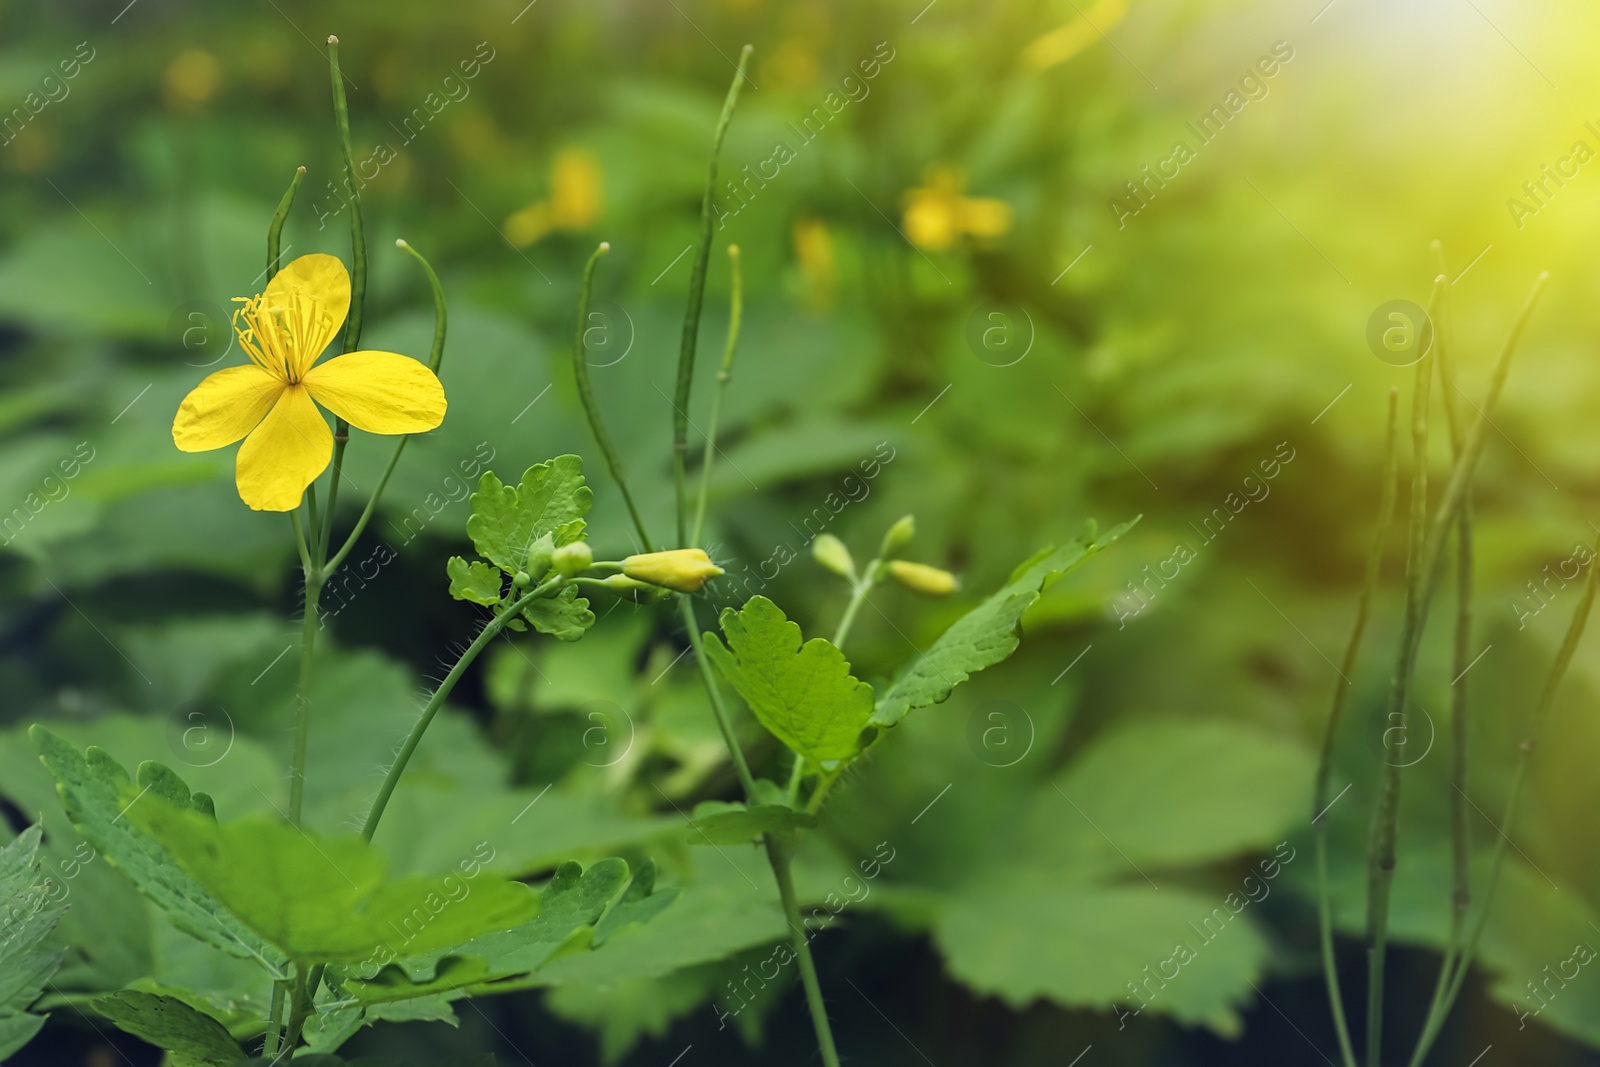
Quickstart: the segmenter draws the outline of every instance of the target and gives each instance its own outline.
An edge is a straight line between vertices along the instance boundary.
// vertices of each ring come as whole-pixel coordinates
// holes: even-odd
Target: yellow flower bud
[[[908,514],[896,521],[886,533],[883,539],[880,552],[885,559],[891,557],[912,540],[915,535],[915,521],[913,515]]]
[[[941,569],[922,564],[894,559],[887,564],[888,571],[892,577],[911,590],[929,596],[945,596],[955,591],[960,585],[954,574]]]
[[[554,548],[551,561],[555,570],[564,577],[572,577],[589,568],[593,561],[592,552],[586,542],[580,541]]]
[[[724,574],[723,569],[713,564],[703,550],[695,548],[670,550],[629,556],[623,560],[623,571],[626,576],[654,585],[682,592],[691,593],[699,591],[708,579]]]
[[[842,577],[854,578],[854,562],[851,554],[843,542],[832,534],[824,533],[817,536],[812,544],[813,555],[817,562],[826,569]]]

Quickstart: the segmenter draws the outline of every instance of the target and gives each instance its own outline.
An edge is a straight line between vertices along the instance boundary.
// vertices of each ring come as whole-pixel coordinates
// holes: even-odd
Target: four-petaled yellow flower
[[[284,267],[258,296],[240,299],[233,323],[240,345],[253,362],[219,371],[206,378],[182,401],[171,431],[178,449],[190,452],[210,451],[243,440],[236,458],[236,482],[241,499],[254,510],[291,511],[298,506],[307,487],[325,470],[331,459],[333,436],[318,403],[358,429],[377,434],[411,434],[433,429],[442,422],[447,406],[442,386],[430,368],[410,357],[382,351],[355,351],[314,366],[319,355],[336,336],[348,313],[351,297],[349,277],[340,259],[327,254],[302,255]]]

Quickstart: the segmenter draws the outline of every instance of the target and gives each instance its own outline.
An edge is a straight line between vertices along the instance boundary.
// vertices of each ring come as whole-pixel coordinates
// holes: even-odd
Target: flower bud
[[[564,577],[572,577],[588,569],[593,561],[592,551],[585,541],[577,541],[554,549],[551,562],[555,570]]]
[[[550,569],[554,547],[553,537],[547,533],[532,543],[528,551],[526,571],[530,578],[536,580],[543,577]]]
[[[913,515],[908,514],[896,521],[885,534],[881,544],[880,555],[884,558],[890,558],[912,540],[915,535],[915,523]]]
[[[724,574],[723,569],[713,564],[701,548],[660,551],[629,556],[623,560],[623,571],[626,576],[654,585],[681,592],[690,593],[699,591],[708,579]]]
[[[894,579],[913,591],[930,596],[946,596],[960,587],[955,575],[948,571],[922,564],[894,559],[887,564],[887,570]]]
[[[854,579],[854,565],[852,555],[844,543],[833,534],[824,533],[817,536],[812,543],[813,556],[818,563],[826,569],[844,578]]]

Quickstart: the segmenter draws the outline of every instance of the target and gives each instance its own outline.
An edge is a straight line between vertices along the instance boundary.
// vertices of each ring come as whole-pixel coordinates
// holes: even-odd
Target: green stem
[[[815,966],[801,919],[791,871],[791,859],[788,847],[768,834],[764,838],[769,861],[776,878],[795,953],[798,958],[804,988],[824,1067],[839,1067],[840,1061],[827,1015]]]
[[[1470,861],[1471,843],[1467,809],[1467,762],[1468,688],[1463,679],[1471,661],[1473,575],[1474,563],[1471,488],[1469,484],[1457,518],[1457,604],[1452,673],[1452,747],[1450,808],[1452,833],[1453,880],[1450,933],[1424,1025],[1424,1031],[1443,1008],[1453,972],[1458,965],[1471,901]],[[1459,461],[1465,442],[1466,416],[1456,378],[1451,345],[1447,304],[1442,298],[1433,324],[1441,387],[1445,395],[1445,408],[1454,457]],[[1445,274],[1440,243],[1434,242],[1441,259],[1441,277]]]
[[[593,436],[605,459],[612,477],[620,490],[632,520],[646,552],[656,551],[627,483],[620,457],[607,431],[591,384],[586,356],[585,334],[594,276],[599,258],[610,250],[609,242],[601,242],[587,262],[582,276],[574,343],[573,367],[575,383]]]
[[[792,807],[796,804],[803,779],[805,766],[804,760],[800,755],[795,754],[789,782],[786,788],[786,794],[787,803]]]
[[[832,640],[836,647],[841,648],[853,625],[860,608],[877,582],[882,562],[881,555],[867,567],[860,581],[854,584],[851,597],[841,618]]]
[[[1426,614],[1421,591],[1426,583],[1421,557],[1427,537],[1428,507],[1427,475],[1429,430],[1428,421],[1434,356],[1431,350],[1417,363],[1412,410],[1413,463],[1407,560],[1405,614],[1398,660],[1395,670],[1383,736],[1397,729],[1401,739],[1394,752],[1385,743],[1382,786],[1369,840],[1369,871],[1366,933],[1368,961],[1367,1067],[1381,1067],[1383,1000],[1390,900],[1396,857],[1396,842],[1409,700],[1417,652]],[[1436,284],[1429,308],[1430,312],[1437,306],[1439,288]]]
[[[692,598],[687,595],[679,595],[677,599],[696,661],[716,718],[747,799],[753,801],[756,795],[754,779],[742,749],[734,733],[731,720],[710,662],[704,650]]]
[[[419,717],[387,773],[361,831],[364,839],[370,841],[399,780],[433,718],[467,669],[483,650],[520,611],[522,607],[534,599],[559,590],[569,580],[558,576],[535,587],[495,615],[461,656],[437,688]]]
[[[359,344],[363,324],[364,302],[367,286],[367,260],[362,209],[352,150],[347,103],[338,53],[338,38],[330,35],[327,42],[334,107],[345,172],[346,191],[350,203],[352,246],[351,301],[342,344],[343,353],[355,351]],[[328,501],[320,538],[321,552],[325,558],[331,536],[342,472],[343,461],[349,437],[349,425],[344,419],[336,416]]]
[[[396,246],[416,259],[422,267],[429,281],[435,308],[435,329],[428,367],[437,375],[441,365],[448,325],[448,314],[442,286],[434,270],[424,257],[405,241],[397,238]],[[323,571],[328,574],[335,572],[350,552],[372,517],[389,480],[411,436],[405,435],[400,438],[382,475],[356,523],[342,546],[327,563]]]
[[[1600,568],[1592,562],[1578,603],[1575,608],[1562,644],[1552,664],[1524,737],[1518,748],[1518,755],[1500,822],[1488,879],[1477,920],[1461,951],[1447,992],[1437,1011],[1431,1011],[1410,1062],[1411,1067],[1418,1067],[1426,1057],[1463,985],[1488,921],[1511,839],[1521,793],[1531,758],[1538,746],[1543,727],[1584,632],[1595,600]],[[1594,551],[1600,554],[1600,537],[1594,542]]]
[[[723,358],[717,377],[717,387],[713,396],[708,426],[692,535],[688,544],[698,545],[703,531],[716,439],[724,395],[732,378],[732,369],[742,318],[742,283],[738,245],[729,244],[728,249],[731,272],[730,318]]]
[[[282,1026],[280,1020],[285,1000],[285,981],[275,981],[269,1007],[267,1032],[264,1037],[262,1053],[265,1058],[275,1061],[281,1048]]]
[[[730,87],[716,128],[707,181],[702,202],[700,243],[693,262],[688,299],[683,325],[674,401],[673,452],[678,545],[687,546],[687,500],[685,466],[689,409],[699,324],[702,310],[714,218],[714,200],[718,156],[744,81],[752,46],[746,45],[741,51],[735,78]]]
[[[305,581],[304,585],[305,599],[302,629],[301,656],[296,705],[296,721],[291,764],[289,814],[290,822],[297,826],[301,824],[310,717],[310,691],[318,618],[318,610],[323,572],[309,557],[297,510],[290,513],[303,564]]]
[[[281,235],[284,224],[298,190],[307,172],[305,166],[298,166],[289,186],[283,195],[269,226],[266,277],[269,283],[279,270],[281,254]]]
[[[1327,825],[1325,820],[1336,739],[1363,636],[1380,578],[1382,556],[1394,510],[1398,469],[1398,391],[1392,389],[1389,395],[1386,461],[1381,493],[1380,516],[1366,562],[1365,578],[1358,603],[1356,618],[1344,655],[1324,735],[1313,798],[1313,824],[1316,848],[1320,946],[1326,986],[1345,1067],[1355,1067],[1356,1062],[1341,994],[1334,953],[1332,911],[1327,875]]]
[[[289,995],[290,1013],[284,1036],[283,1048],[292,1053],[298,1042],[305,1023],[312,1012],[312,989],[310,985],[308,972],[298,969]]]

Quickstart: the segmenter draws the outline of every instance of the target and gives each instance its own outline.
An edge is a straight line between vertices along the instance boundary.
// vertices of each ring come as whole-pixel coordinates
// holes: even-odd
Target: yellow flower
[[[922,564],[900,560],[892,560],[886,566],[892,577],[911,590],[930,596],[943,596],[954,592],[959,586],[956,577],[948,571]]]
[[[713,564],[703,550],[695,548],[671,550],[628,556],[623,561],[623,572],[627,577],[680,592],[691,593],[699,591],[708,579],[724,574],[723,569]]]
[[[380,434],[411,434],[433,429],[441,423],[447,406],[442,386],[432,371],[411,357],[380,351],[353,352],[312,366],[346,319],[351,297],[349,277],[339,258],[313,253],[293,260],[255,297],[240,299],[233,323],[240,345],[253,362],[219,371],[206,378],[182,401],[171,431],[177,448],[189,452],[211,451],[244,439],[236,459],[236,482],[242,500],[254,510],[289,511],[297,507],[308,487],[330,464],[333,436],[318,403],[360,430]]]
[[[949,167],[933,167],[927,175],[924,186],[910,190],[905,197],[904,222],[906,234],[914,245],[928,251],[941,251],[951,247],[961,235],[983,238],[994,238],[1009,232],[1012,220],[1010,205],[1001,200],[990,198],[974,198],[961,195],[964,183],[959,171]]]

